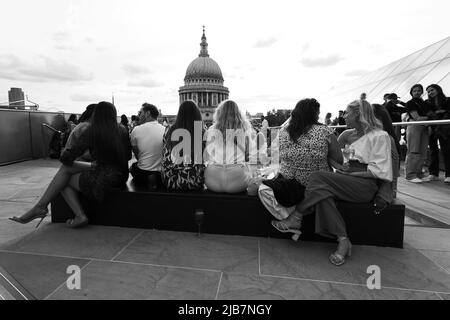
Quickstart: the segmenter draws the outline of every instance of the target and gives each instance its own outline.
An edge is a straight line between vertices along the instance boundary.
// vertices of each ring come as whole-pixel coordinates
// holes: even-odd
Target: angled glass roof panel
[[[447,74],[450,70],[450,54],[447,58],[438,62],[437,66],[426,75],[424,77],[421,81],[424,87],[434,83],[437,83],[443,79]]]
[[[406,99],[405,95],[408,96],[408,101],[410,97],[409,94],[410,89],[413,85],[418,83],[422,83],[422,79],[435,68],[438,64],[438,62],[435,63],[431,64],[430,64],[414,70],[412,70],[412,73],[402,82],[397,84],[393,92],[395,92],[404,99]]]
[[[378,100],[382,99],[384,94],[387,93],[393,93],[398,85],[398,83],[400,83],[406,80],[414,71],[410,71],[403,73],[387,79],[375,90],[371,94],[374,98]]]
[[[391,76],[396,75],[404,71],[408,70],[409,65],[419,58],[421,55],[423,51],[424,50],[420,50],[422,51],[416,52],[400,60],[400,63],[399,63],[392,69],[390,74],[387,76]]]
[[[446,47],[445,41],[441,41],[425,49],[424,50],[420,57],[412,63],[409,67],[411,69],[416,68],[424,64],[431,63],[441,59],[447,55],[450,51],[445,49]],[[443,57],[440,55],[444,53]],[[441,57],[438,59],[436,58]]]
[[[444,93],[448,98],[450,95],[450,72],[448,72],[446,76],[439,82],[438,81],[438,85],[440,85],[443,89]]]
[[[448,39],[447,37],[445,44],[428,59],[425,63],[428,63],[436,61],[443,59],[449,54],[450,54],[450,36]]]

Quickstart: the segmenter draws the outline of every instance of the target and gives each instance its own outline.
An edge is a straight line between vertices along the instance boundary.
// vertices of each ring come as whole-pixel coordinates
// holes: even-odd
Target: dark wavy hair
[[[319,102],[315,99],[303,99],[298,102],[295,107],[291,114],[291,119],[287,128],[287,131],[292,141],[296,142],[300,136],[308,132],[314,124],[319,124],[318,120],[319,118],[320,106]]]
[[[372,107],[376,118],[381,121],[381,122],[383,126],[383,130],[387,132],[394,140],[396,144],[396,148],[398,153],[400,154],[400,146],[399,141],[400,137],[397,137],[393,126],[391,118],[388,112],[385,107],[379,104],[372,104]]]
[[[195,121],[202,121],[202,116],[200,111],[196,103],[191,100],[187,100],[182,103],[179,108],[175,123],[169,128],[167,141],[169,142],[172,148],[181,141],[172,141],[171,138],[172,133],[177,129],[186,129],[190,133],[191,139],[191,160],[194,161],[194,147],[195,143],[194,138],[194,125]]]
[[[127,162],[125,148],[123,142],[123,138],[120,131],[120,126],[117,122],[117,112],[114,105],[104,101],[97,104],[91,119],[90,136],[90,145],[95,157],[99,163],[116,165],[120,166],[127,165]]]
[[[430,99],[429,97],[428,101],[435,107],[442,106],[440,107],[444,108],[447,98],[444,93],[442,87],[436,84],[431,84],[425,89],[428,90],[429,88],[433,88],[438,92],[437,99],[438,105],[436,105],[436,100],[434,99]]]
[[[98,105],[96,104],[91,104],[87,106],[85,111],[83,112],[78,121],[80,123],[89,121],[91,118],[95,108]]]
[[[424,89],[422,85],[420,84],[415,84],[411,87],[410,92],[411,97],[412,95],[412,93],[415,88],[417,88],[421,89],[423,95],[424,91]]]
[[[127,127],[129,122],[127,117],[124,113],[122,116],[121,114],[121,124],[125,126],[126,127]]]

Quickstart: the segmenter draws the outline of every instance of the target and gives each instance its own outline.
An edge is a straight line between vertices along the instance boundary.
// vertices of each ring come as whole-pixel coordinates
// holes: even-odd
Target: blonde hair
[[[246,134],[252,128],[250,123],[238,106],[234,101],[230,100],[225,100],[219,104],[214,114],[213,118],[214,122],[213,127],[221,132],[225,137],[227,129],[242,129]]]
[[[358,121],[361,125],[365,134],[377,129],[383,129],[383,125],[382,125],[381,121],[376,118],[371,104],[365,100],[355,100],[348,105],[349,108],[358,115]]]

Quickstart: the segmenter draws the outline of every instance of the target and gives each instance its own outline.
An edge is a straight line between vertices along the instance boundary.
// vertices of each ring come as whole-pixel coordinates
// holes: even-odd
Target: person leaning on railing
[[[315,212],[316,216],[316,233],[328,237],[337,238],[339,244],[335,253],[330,255],[329,259],[332,264],[339,266],[345,263],[346,256],[350,256],[352,245],[348,237],[345,222],[337,209],[335,200],[339,200],[357,203],[371,202],[377,194],[379,180],[391,182],[393,177],[391,150],[391,140],[388,133],[384,131],[381,122],[376,118],[369,102],[359,100],[350,103],[347,109],[346,119],[347,125],[350,129],[342,133],[338,140],[341,146],[348,144],[354,151],[354,158],[352,163],[356,161],[355,166],[342,165],[331,163],[337,169],[336,173],[318,172],[311,174],[304,199],[287,219],[280,221],[273,221],[274,227],[278,229],[282,228],[300,229],[303,216]]]
[[[413,183],[420,183],[430,181],[430,176],[424,178],[422,172],[423,166],[427,157],[428,145],[429,138],[427,126],[421,125],[409,125],[406,130],[407,152],[405,163],[406,180]],[[421,98],[425,90],[421,84],[416,84],[411,88],[410,93],[413,98],[406,103],[406,110],[408,114],[408,121],[425,121],[429,119],[431,111],[430,105]]]
[[[434,127],[430,136],[429,143],[431,154],[431,160],[429,168],[431,180],[439,180],[439,155],[438,140],[440,145],[444,160],[445,172],[445,183],[450,184],[450,125],[440,125]],[[450,119],[450,98],[446,97],[441,87],[435,83],[427,87],[428,99],[427,101],[431,106],[433,113],[433,120],[443,120]]]

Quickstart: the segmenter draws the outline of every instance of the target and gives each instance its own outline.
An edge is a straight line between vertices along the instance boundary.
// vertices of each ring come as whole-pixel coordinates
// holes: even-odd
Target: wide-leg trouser
[[[308,186],[307,186],[304,200],[296,207],[296,211],[306,215],[315,212],[316,217],[315,232],[323,236],[335,238],[338,237],[347,237],[347,233],[345,223],[341,215],[336,206],[335,200],[340,200],[348,202],[361,203],[368,202],[373,200],[378,189],[377,180],[373,179],[354,177],[337,173],[323,172],[317,172],[310,175]]]
[[[422,169],[427,156],[428,145],[429,139],[428,132],[426,127],[421,125],[413,125],[407,127],[407,153],[405,163],[405,167],[406,179],[410,180],[416,178],[422,178]]]

